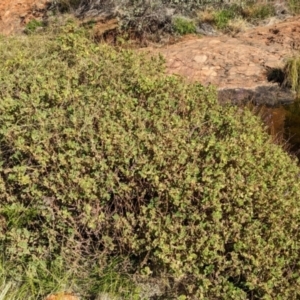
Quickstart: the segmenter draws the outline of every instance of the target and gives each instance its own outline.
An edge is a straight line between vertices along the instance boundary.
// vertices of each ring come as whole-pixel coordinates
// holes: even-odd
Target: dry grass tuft
[[[206,9],[202,11],[198,11],[197,14],[198,19],[202,22],[207,23],[213,23],[215,20],[214,12],[213,8],[209,7],[206,8]]]
[[[237,33],[246,31],[250,26],[250,24],[244,19],[240,17],[239,18],[233,19],[228,21],[228,26],[227,24],[228,30],[229,32],[233,34],[237,34]]]
[[[294,90],[299,97],[300,93],[300,55],[297,55],[287,60],[287,61],[284,68],[285,80],[284,84],[286,85],[290,85],[293,91]]]

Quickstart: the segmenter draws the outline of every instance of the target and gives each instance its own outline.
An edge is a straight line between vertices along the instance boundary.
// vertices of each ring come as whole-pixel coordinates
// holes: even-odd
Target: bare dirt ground
[[[4,35],[8,35],[14,33],[22,32],[23,28],[31,19],[35,18],[39,18],[42,14],[43,9],[45,8],[46,4],[50,2],[49,0],[0,0],[0,33]]]

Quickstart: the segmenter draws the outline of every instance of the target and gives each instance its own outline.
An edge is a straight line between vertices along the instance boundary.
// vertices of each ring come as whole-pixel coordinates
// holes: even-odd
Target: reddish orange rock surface
[[[24,27],[30,19],[37,18],[41,16],[41,12],[45,7],[49,0],[0,0],[0,33],[6,35],[13,34],[11,33],[21,32]]]
[[[56,293],[58,294],[53,294],[46,297],[44,300],[81,300],[78,297],[73,294],[69,293]]]
[[[264,80],[267,84],[266,71],[267,68],[275,68],[283,66],[285,59],[300,50],[300,15],[268,26],[258,27],[248,30],[235,36],[221,35],[213,37],[187,37],[178,43],[156,49],[151,47],[142,50],[154,53],[160,52],[166,58],[168,73],[179,74],[192,81],[199,81],[206,85],[210,83],[222,88],[250,88],[261,85]]]

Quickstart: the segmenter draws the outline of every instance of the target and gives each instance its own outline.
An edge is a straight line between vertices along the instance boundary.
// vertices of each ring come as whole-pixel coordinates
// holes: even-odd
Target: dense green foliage
[[[80,264],[92,273],[94,266],[117,257],[128,258],[125,270],[146,276],[169,279],[169,285],[163,298],[167,300],[173,294],[184,299],[296,299],[299,295],[299,202],[300,196],[299,169],[294,161],[279,147],[271,143],[260,122],[249,111],[229,106],[219,106],[214,88],[205,88],[198,84],[188,84],[178,77],[165,75],[163,59],[159,57],[150,59],[127,50],[116,50],[104,45],[95,45],[86,38],[83,32],[70,23],[58,35],[32,36],[25,38],[1,38],[0,43],[0,56],[2,68],[0,78],[0,216],[1,223],[0,240],[1,260],[18,267],[7,269],[7,273],[15,278],[22,278],[22,271],[37,264],[50,269],[58,261],[65,261],[70,268]],[[91,295],[94,287],[92,283],[87,289],[87,295]]]
[[[173,25],[174,31],[182,35],[191,33],[195,33],[196,31],[196,27],[193,21],[183,18],[176,17],[178,18],[174,18],[173,23]]]

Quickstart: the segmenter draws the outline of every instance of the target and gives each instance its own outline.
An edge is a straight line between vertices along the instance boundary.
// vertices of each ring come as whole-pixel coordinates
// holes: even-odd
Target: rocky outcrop
[[[168,73],[181,75],[191,81],[198,81],[205,85],[213,84],[218,87],[219,100],[224,101],[236,101],[251,100],[257,103],[277,104],[294,101],[294,94],[288,89],[283,89],[276,83],[268,81],[270,70],[282,68],[286,58],[300,51],[300,16],[287,18],[283,7],[279,6],[279,16],[268,19],[264,26],[252,28],[232,36],[226,35],[216,32],[208,23],[200,24],[197,28],[199,35],[192,35],[182,38],[180,42],[170,45],[152,45],[140,51],[148,51],[151,55],[160,52],[166,59]],[[129,7],[125,11],[112,0],[83,0],[74,15],[83,18],[82,22],[92,19],[96,22],[94,29],[94,37],[102,36],[104,32],[117,30],[120,25],[120,18],[129,26],[132,19],[130,15],[126,20],[126,13],[141,17],[134,18],[137,24],[132,24],[138,28],[140,21],[143,25],[144,19],[150,20],[148,17],[147,6],[141,6],[142,12],[135,8],[132,12]],[[45,15],[47,7],[56,1],[50,0],[16,0],[12,1],[2,0],[0,4],[0,34],[10,34],[14,32],[21,32],[31,18],[40,18]],[[154,7],[152,1],[144,0],[143,4],[151,3],[151,9],[155,9],[156,13],[151,15],[156,17],[147,26],[148,30],[155,35],[160,35],[160,30],[170,24],[170,18],[177,12],[173,9],[158,5]],[[129,1],[123,0],[122,4]]]
[[[244,88],[228,88],[218,89],[218,97],[221,103],[226,103],[231,102],[229,103],[239,104],[247,102],[251,102],[255,104],[259,104],[260,105],[265,104],[269,106],[276,106],[279,104],[287,104],[292,103],[295,99],[295,94],[290,89],[286,88],[282,88],[276,84],[266,84],[264,85],[260,85],[256,87]]]
[[[205,85],[213,84],[217,87],[220,100],[225,101],[229,100],[234,101],[251,100],[257,103],[263,103],[272,105],[280,103],[285,103],[293,101],[295,97],[294,93],[290,90],[286,88],[282,88],[276,83],[269,82],[268,79],[270,70],[280,68],[284,65],[285,59],[300,51],[300,16],[284,20],[274,24],[274,20],[270,19],[269,25],[248,30],[233,37],[222,35],[214,37],[188,36],[178,43],[158,48],[153,46],[147,49],[150,54],[160,52],[166,59],[168,73],[181,75],[191,81],[198,81]]]
[[[22,32],[25,26],[30,20],[34,18],[38,18],[42,16],[44,11],[49,3],[50,6],[51,0],[0,0],[0,34],[7,35],[14,33]]]

